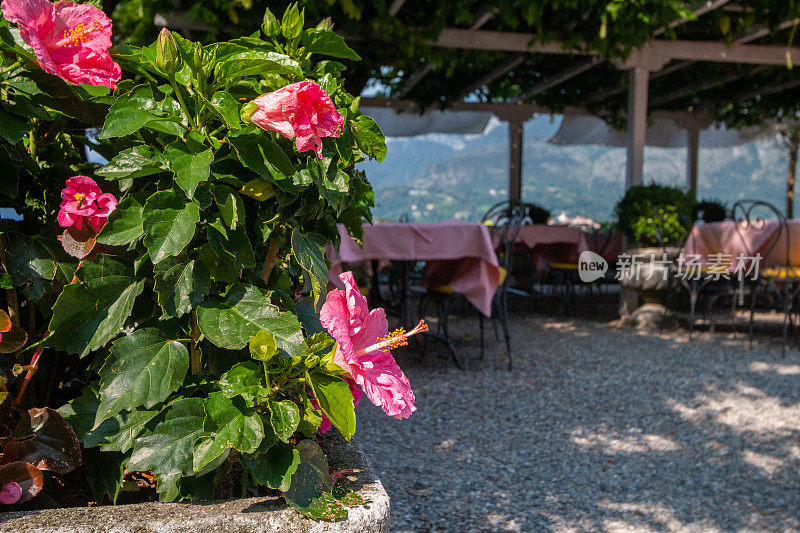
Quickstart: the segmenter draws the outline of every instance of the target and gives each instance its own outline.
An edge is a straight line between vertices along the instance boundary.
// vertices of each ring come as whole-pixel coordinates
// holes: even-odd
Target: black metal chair
[[[790,260],[791,238],[787,221],[783,213],[770,203],[758,200],[743,200],[735,203],[730,216],[736,224],[737,232],[749,258],[755,258],[756,251],[751,248],[752,239],[745,238],[749,232],[768,232],[777,224],[777,230],[758,251],[764,257],[779,257],[780,261],[778,265],[767,268],[748,279],[740,272],[739,277],[743,299],[745,289],[749,287],[750,303],[749,332],[749,344],[752,348],[755,324],[755,313],[760,293],[765,295],[777,305],[783,314],[782,332],[783,336],[782,352],[785,354],[793,308],[793,302],[797,295],[797,290],[792,286],[800,280],[800,269],[793,267]]]
[[[494,206],[482,217],[481,222],[489,227],[498,258],[501,280],[493,299],[492,306],[492,318],[500,322],[504,334],[508,361],[508,370],[513,369],[513,360],[510,341],[511,337],[508,325],[508,316],[509,274],[512,269],[512,259],[516,241],[521,227],[532,223],[527,203],[504,202]],[[485,355],[485,324],[484,315],[479,312],[481,343],[481,361]]]

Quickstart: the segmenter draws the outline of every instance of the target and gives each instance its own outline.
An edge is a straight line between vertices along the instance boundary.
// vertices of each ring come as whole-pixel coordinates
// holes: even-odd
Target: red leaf
[[[14,433],[14,439],[5,448],[2,461],[4,463],[19,461],[30,463],[40,470],[50,470],[60,474],[65,474],[72,471],[80,465],[82,460],[79,441],[73,429],[56,410],[47,407],[39,409],[35,408],[24,414]]]
[[[12,326],[12,323],[8,314],[4,311],[0,310],[0,333],[4,333],[10,330]]]

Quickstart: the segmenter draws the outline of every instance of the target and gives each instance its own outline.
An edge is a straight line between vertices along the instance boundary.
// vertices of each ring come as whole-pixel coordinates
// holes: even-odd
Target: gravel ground
[[[516,368],[508,373],[496,355],[504,350],[490,335],[486,362],[478,362],[476,318],[454,321],[455,338],[471,368],[463,372],[431,353],[427,359],[397,349],[398,357],[414,387],[418,410],[409,420],[401,421],[387,417],[365,399],[360,405],[357,438],[379,474],[391,498],[393,531],[628,531],[755,531],[800,530],[800,353],[791,350],[784,358],[774,343],[763,343],[751,351],[743,339],[729,334],[706,335],[688,344],[684,334],[645,335],[592,321],[544,319],[521,315],[511,319]]]

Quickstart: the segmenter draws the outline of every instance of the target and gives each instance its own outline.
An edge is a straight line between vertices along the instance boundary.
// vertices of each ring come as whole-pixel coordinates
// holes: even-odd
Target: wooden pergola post
[[[646,140],[648,100],[649,71],[645,66],[636,66],[629,71],[629,83],[627,145],[626,191],[633,186],[642,184],[643,178],[644,151]]]
[[[521,201],[522,197],[522,170],[524,139],[524,120],[518,118],[508,121],[509,135],[509,192],[508,196],[510,201]]]
[[[690,127],[687,130],[687,185],[690,196],[697,198],[699,160],[699,145],[700,129],[696,127]]]

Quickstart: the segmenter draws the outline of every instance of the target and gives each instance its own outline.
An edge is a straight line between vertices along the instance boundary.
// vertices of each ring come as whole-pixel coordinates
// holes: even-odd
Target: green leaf
[[[66,286],[53,306],[53,315],[49,325],[52,334],[45,344],[70,353],[77,353],[82,357],[103,346],[120,333],[125,322],[132,312],[135,299],[142,293],[145,282],[132,276],[127,266],[107,256],[102,257],[85,263],[80,272],[84,281]]]
[[[184,201],[175,191],[168,190],[157,192],[148,198],[143,210],[143,227],[145,234],[144,243],[148,250],[153,264],[157,264],[167,258],[178,255],[191,241],[194,236],[197,224],[200,220],[199,208],[196,204]]]
[[[295,403],[289,400],[285,400],[278,402],[270,401],[270,407],[271,415],[270,420],[273,428],[277,436],[284,442],[288,442],[291,437],[296,430],[300,420],[300,416],[299,409]]]
[[[160,410],[143,410],[139,409],[124,413],[120,413],[106,420],[97,428],[93,429],[100,400],[95,391],[90,387],[85,387],[81,395],[57,410],[73,428],[85,448],[93,448],[99,446],[102,451],[112,451],[125,452],[132,448],[136,437],[143,431],[146,423],[158,414]]]
[[[214,159],[213,150],[196,151],[179,142],[171,143],[165,150],[164,156],[169,163],[169,167],[174,173],[174,180],[185,192],[188,198],[192,199],[197,186],[208,179],[210,175],[210,166]]]
[[[29,122],[21,120],[11,115],[0,109],[0,135],[13,145],[20,141],[31,128],[32,125]]]
[[[325,292],[325,287],[328,281],[328,269],[325,260],[325,251],[327,243],[326,239],[319,235],[314,233],[303,234],[297,226],[292,229],[291,239],[292,253],[306,272],[308,272],[316,283],[312,283],[315,295],[315,303]]]
[[[246,400],[252,400],[262,387],[263,377],[263,373],[261,367],[257,364],[251,361],[247,361],[235,365],[220,378],[220,385],[222,393],[228,398],[233,398],[238,395],[242,395]]]
[[[288,192],[295,192],[291,179],[296,170],[289,158],[278,145],[269,140],[266,135],[260,133],[256,134],[230,136],[230,141],[239,160],[243,165],[257,173],[263,178],[272,180],[282,189]]]
[[[156,277],[154,289],[158,296],[158,302],[162,309],[162,320],[170,318],[176,318],[190,312],[199,305],[211,289],[211,281],[209,271],[201,261],[192,260],[187,262],[179,262],[161,274]]]
[[[245,207],[242,198],[233,190],[226,186],[216,186],[213,190],[213,194],[223,220],[230,229],[235,229],[237,225],[244,222],[245,212]]]
[[[263,179],[259,178],[250,181],[241,188],[241,193],[258,201],[263,202],[275,196],[274,189],[270,183]]]
[[[225,227],[219,219],[206,225],[206,233],[208,240],[207,245],[211,247],[218,261],[213,265],[208,265],[210,270],[215,277],[220,277],[221,273],[223,279],[229,279],[232,284],[239,280],[239,271],[252,268],[256,265],[255,258],[252,246],[243,227],[232,230]],[[220,272],[223,267],[233,271],[231,272]]]
[[[282,312],[268,301],[271,294],[251,285],[236,285],[230,290],[225,298],[206,301],[198,308],[198,323],[202,333],[210,341],[221,348],[237,350],[245,347],[250,338],[263,329],[274,335],[280,348],[292,356],[302,356],[306,349],[301,329],[296,317],[290,313]]]
[[[348,384],[343,379],[316,372],[306,376],[311,386],[315,397],[322,411],[347,440],[351,439],[356,429],[356,420],[353,402],[353,395]]]
[[[225,124],[232,129],[238,129],[240,125],[240,115],[238,103],[234,97],[227,91],[218,91],[212,96],[211,104],[224,119]]]
[[[300,463],[300,455],[294,446],[279,442],[269,448],[267,452],[258,456],[258,461],[252,469],[252,473],[257,483],[264,485],[276,490],[285,491],[289,488],[292,476],[296,471]]]
[[[92,450],[84,459],[84,463],[87,465],[86,476],[89,486],[96,501],[101,504],[104,503],[105,495],[108,495],[112,504],[115,505],[119,494],[122,488],[124,479],[124,462],[126,458],[124,454],[118,453],[103,453]]]
[[[300,442],[297,446],[297,450],[300,456],[301,462],[292,478],[290,488],[285,492],[284,496],[288,504],[301,510],[311,506],[313,502],[324,494],[330,492],[332,487],[328,465],[321,448],[316,442],[307,439]]]
[[[98,243],[113,246],[122,246],[127,245],[139,239],[144,234],[143,225],[143,195],[129,195],[120,202],[108,218],[108,221],[103,228],[97,238]]]
[[[346,44],[344,38],[332,31],[323,29],[307,29],[303,34],[302,43],[307,52],[316,53],[339,58],[350,59],[356,61],[360,61],[361,57]]]
[[[189,367],[189,356],[187,348],[181,343],[166,336],[160,329],[144,327],[114,342],[108,358],[99,373],[101,379],[100,394],[101,403],[98,407],[95,428],[104,420],[122,411],[132,410],[142,405],[149,408],[162,401],[181,386]]]
[[[159,113],[158,103],[154,100],[151,85],[143,84],[133,88],[130,93],[120,96],[110,108],[99,138],[103,139],[126,136],[139,130],[149,122],[158,118],[154,113]]]
[[[354,132],[359,149],[367,156],[380,162],[384,159],[387,153],[387,149],[384,135],[375,121],[366,115],[362,115],[354,119],[353,124]]]
[[[261,75],[265,73],[285,75],[293,75],[299,78],[303,78],[303,71],[299,64],[288,56],[274,52],[269,52],[258,50],[248,50],[227,56],[216,65],[221,78],[243,77],[249,75]]]
[[[154,475],[160,476],[193,475],[193,443],[204,434],[203,423],[205,417],[204,404],[202,398],[185,398],[174,401],[159,414],[160,421],[152,430],[148,430],[136,440],[133,452],[127,466],[128,471],[138,470],[143,471],[151,470]]]
[[[110,180],[119,180],[125,178],[131,179],[159,173],[167,169],[167,165],[160,151],[151,146],[143,145],[139,145],[122,151],[118,154],[105,166],[95,171],[96,174]]]
[[[209,395],[205,402],[206,417],[204,423],[204,430],[212,435],[199,439],[195,444],[193,466],[195,472],[199,472],[207,465],[231,447],[246,453],[255,452],[264,437],[264,428],[259,414],[253,409],[247,406],[242,397],[228,398],[222,392]]]

